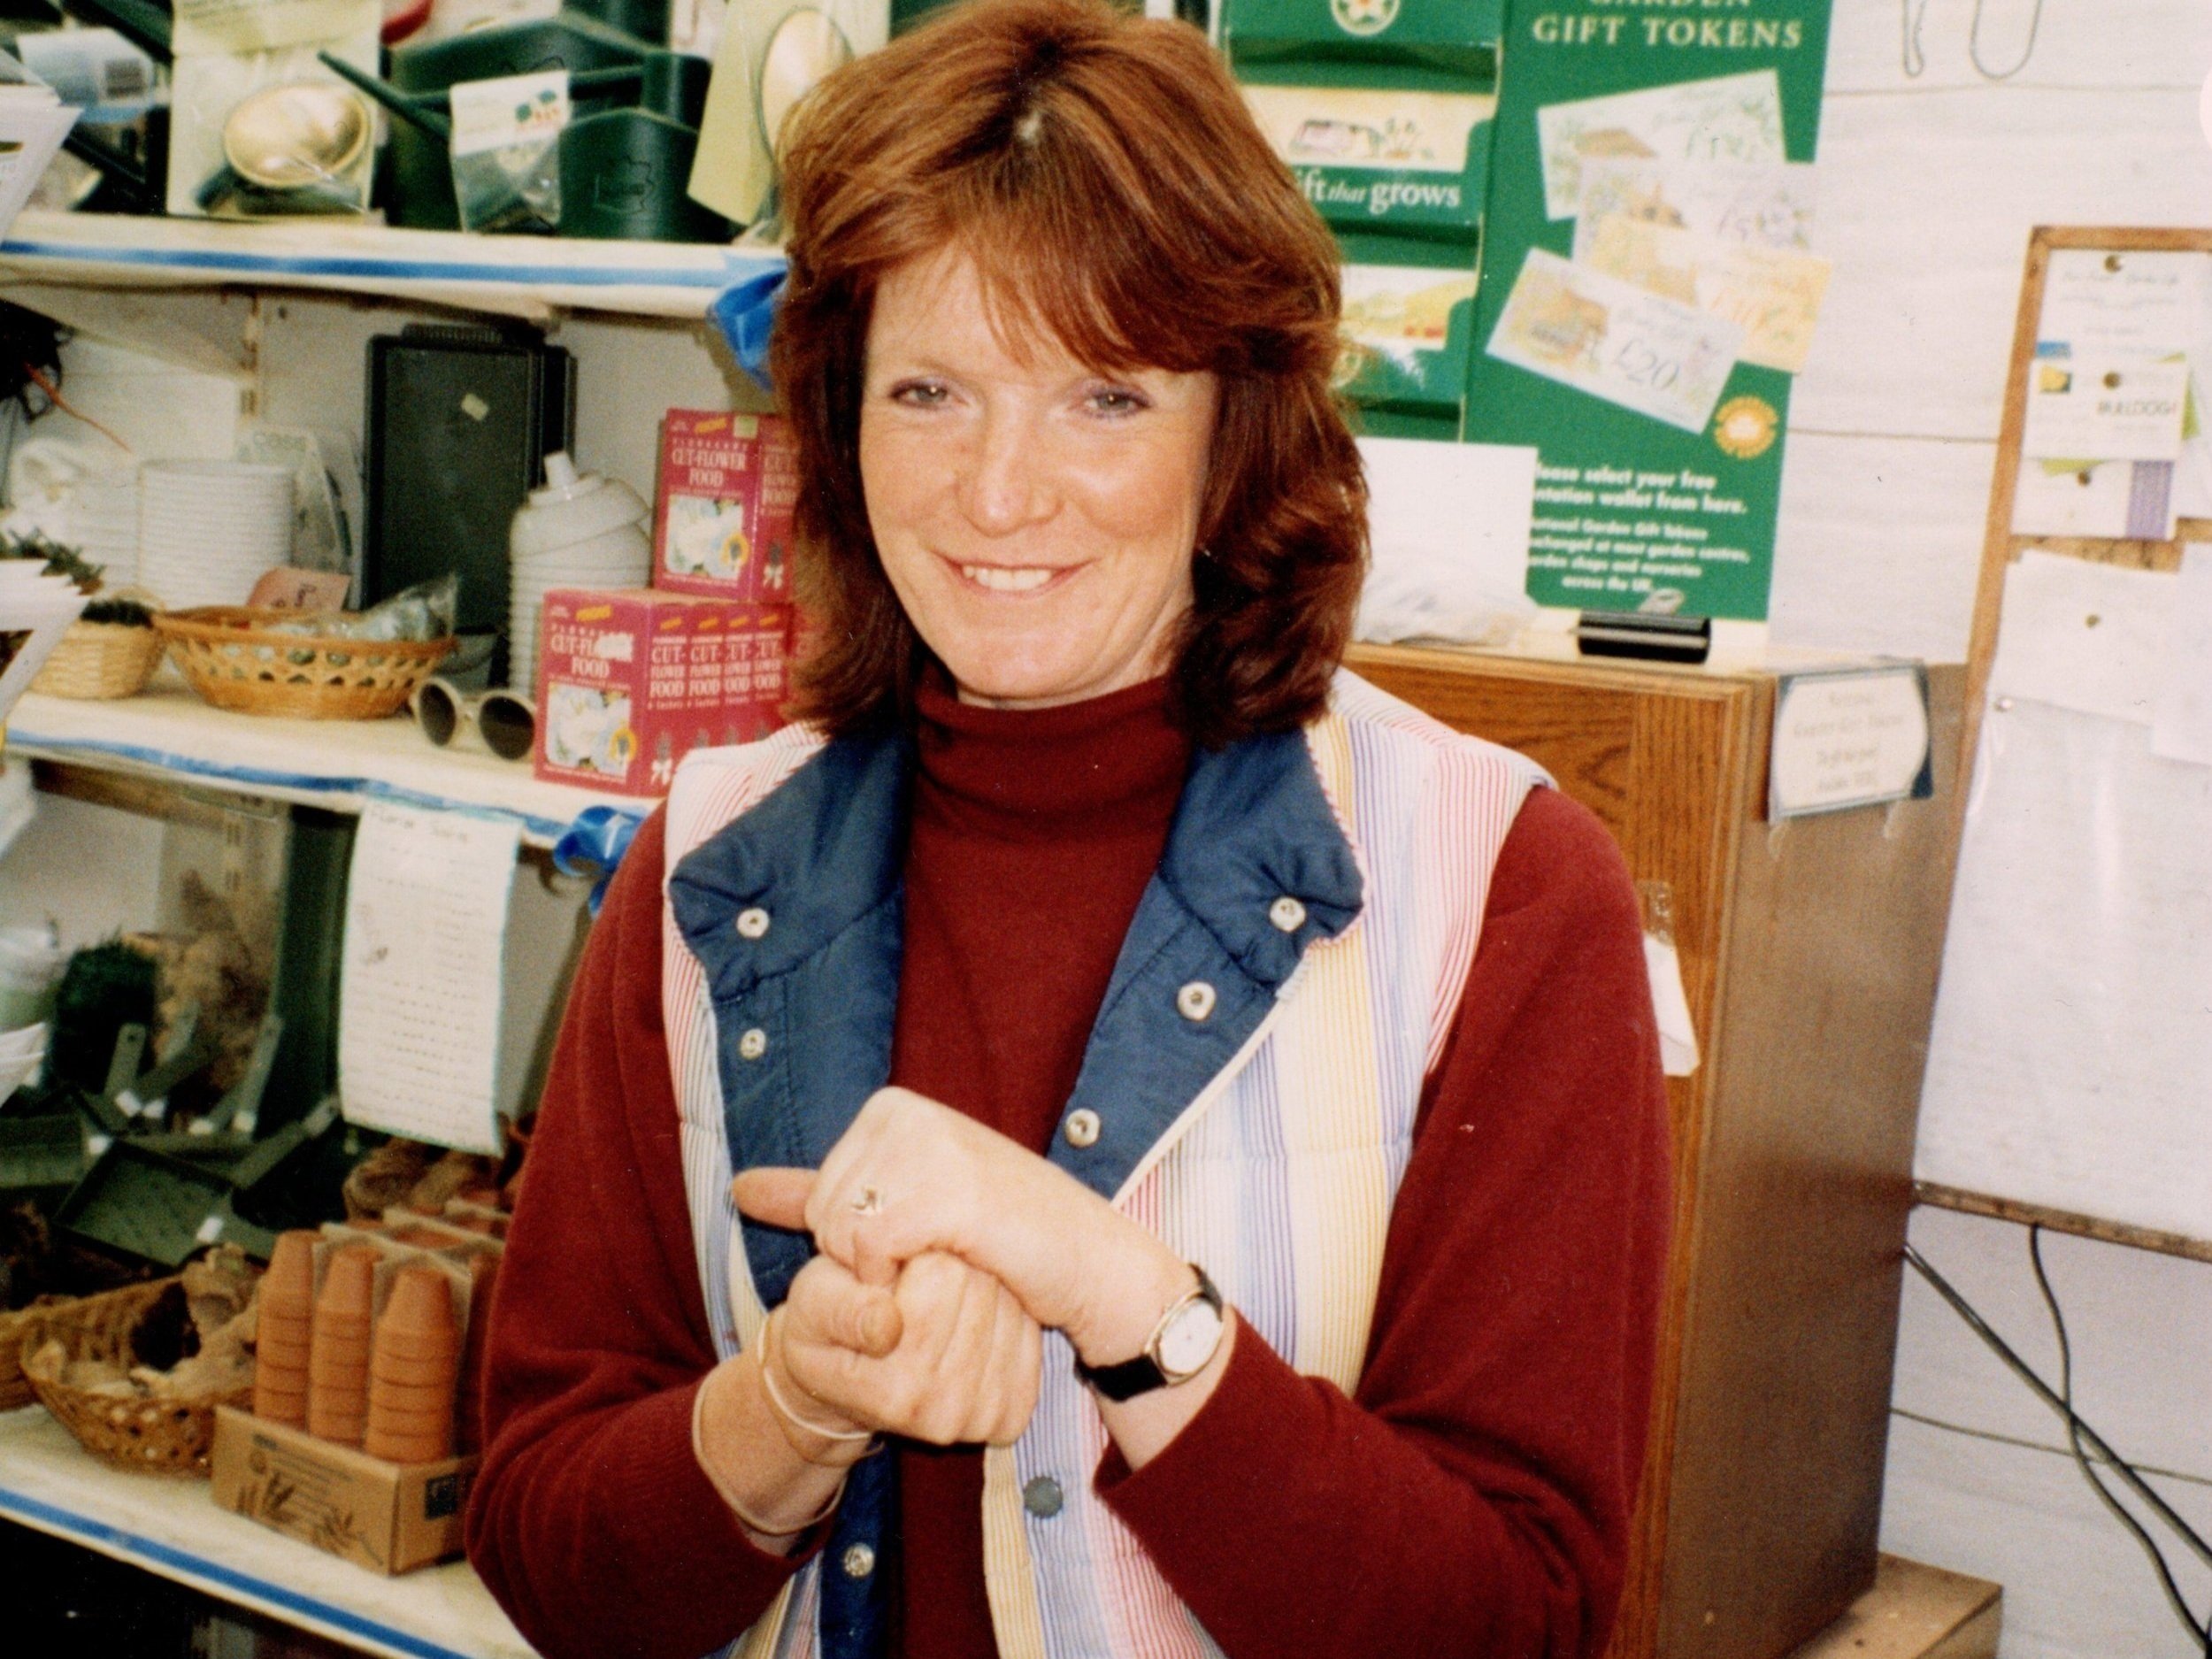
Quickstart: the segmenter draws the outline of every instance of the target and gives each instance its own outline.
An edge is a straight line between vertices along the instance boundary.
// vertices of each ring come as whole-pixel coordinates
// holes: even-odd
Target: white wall
[[[1772,608],[1777,641],[1962,658],[2028,234],[2035,225],[2212,226],[2212,153],[2198,122],[2199,88],[2212,61],[2212,6],[2204,0],[2043,0],[2033,57],[2016,78],[1987,83],[1967,58],[1975,0],[1927,0],[1920,31],[1926,68],[1916,80],[1903,72],[1904,19],[1922,0],[1836,0],[1820,147],[1820,247],[1836,264],[1815,348],[1793,393]],[[1994,69],[2012,65],[2037,0],[1983,0],[1982,59]]]
[[[1777,641],[1962,659],[1982,543],[2003,385],[2029,230],[2038,224],[2212,227],[2212,150],[2198,122],[2199,89],[2212,65],[2212,4],[2206,0],[2044,0],[2032,58],[2016,77],[1993,84],[1968,59],[1975,0],[1927,0],[1920,28],[1924,73],[1904,73],[1905,23],[1919,0],[1836,0],[1820,153],[1821,246],[1837,263],[1818,340],[1794,395],[1773,599]],[[2004,1584],[2006,1659],[2182,1659],[2194,1650],[2168,1611],[2147,1563],[2067,1460],[2057,1420],[1982,1347],[1949,1309],[1909,1273],[1894,1404],[1884,1522],[1886,1548]],[[2051,1239],[2046,1256],[2073,1327],[2080,1410],[2124,1455],[2174,1471],[2156,1484],[2202,1532],[2212,1525],[2212,1267],[2074,1240]],[[2002,1223],[1920,1211],[1914,1240],[2030,1360],[2055,1379],[2057,1354],[2027,1265],[2025,1231]],[[1982,0],[1981,56],[1995,70],[2017,60],[2038,0]],[[2212,1577],[2176,1545],[2168,1550],[2200,1615],[2212,1609]]]

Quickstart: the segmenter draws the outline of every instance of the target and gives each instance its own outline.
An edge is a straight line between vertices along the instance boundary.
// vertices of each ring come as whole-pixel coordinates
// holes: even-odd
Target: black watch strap
[[[1076,1357],[1075,1369],[1078,1376],[1110,1402],[1123,1402],[1167,1385],[1170,1380],[1152,1351],[1167,1324],[1191,1298],[1180,1298],[1165,1311],[1143,1350],[1129,1360],[1094,1367]],[[1220,1312],[1225,1298],[1202,1269],[1191,1263],[1198,1280],[1193,1295]]]

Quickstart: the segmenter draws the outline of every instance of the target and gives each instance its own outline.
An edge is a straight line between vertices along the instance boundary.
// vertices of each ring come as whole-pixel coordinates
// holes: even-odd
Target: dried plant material
[[[368,1153],[347,1177],[342,1191],[349,1221],[370,1221],[380,1217],[386,1210],[403,1202],[439,1156],[439,1149],[405,1140],[393,1140]]]
[[[496,1177],[498,1160],[457,1151],[448,1151],[426,1171],[406,1195],[404,1206],[417,1214],[434,1217],[442,1214],[448,1203],[464,1191],[478,1187]]]
[[[252,1303],[260,1271],[236,1246],[224,1245],[183,1268],[181,1280],[190,1318],[204,1348],[211,1337],[243,1315]]]

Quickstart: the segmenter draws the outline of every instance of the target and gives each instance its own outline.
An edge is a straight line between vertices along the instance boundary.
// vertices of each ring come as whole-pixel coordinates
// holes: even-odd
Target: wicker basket
[[[50,1296],[20,1310],[0,1314],[0,1410],[12,1410],[34,1403],[37,1397],[21,1368],[21,1356],[27,1348],[33,1351],[45,1340],[48,1326],[56,1314],[75,1307],[78,1298]]]
[[[292,613],[242,607],[204,607],[158,615],[155,624],[180,669],[196,693],[215,707],[242,712],[307,718],[370,719],[396,714],[457,643],[451,638],[430,641],[380,641],[270,632],[261,625]]]
[[[103,1294],[44,1310],[43,1328],[26,1339],[19,1352],[23,1371],[35,1397],[94,1456],[120,1470],[206,1478],[218,1405],[250,1406],[251,1385],[205,1397],[125,1399],[71,1387],[62,1383],[54,1368],[35,1358],[44,1343],[59,1340],[68,1360],[127,1360],[134,1328],[177,1279],[165,1279]]]
[[[164,641],[153,627],[80,620],[70,624],[60,641],[31,682],[30,688],[38,693],[75,699],[110,699],[133,696],[143,688],[161,657]]]

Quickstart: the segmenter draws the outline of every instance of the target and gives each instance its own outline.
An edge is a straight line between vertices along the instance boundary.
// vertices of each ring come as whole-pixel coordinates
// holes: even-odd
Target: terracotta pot
[[[257,1288],[264,1317],[273,1310],[305,1318],[311,1310],[313,1293],[313,1249],[319,1235],[311,1230],[291,1230],[280,1234],[273,1249],[270,1264]]]

